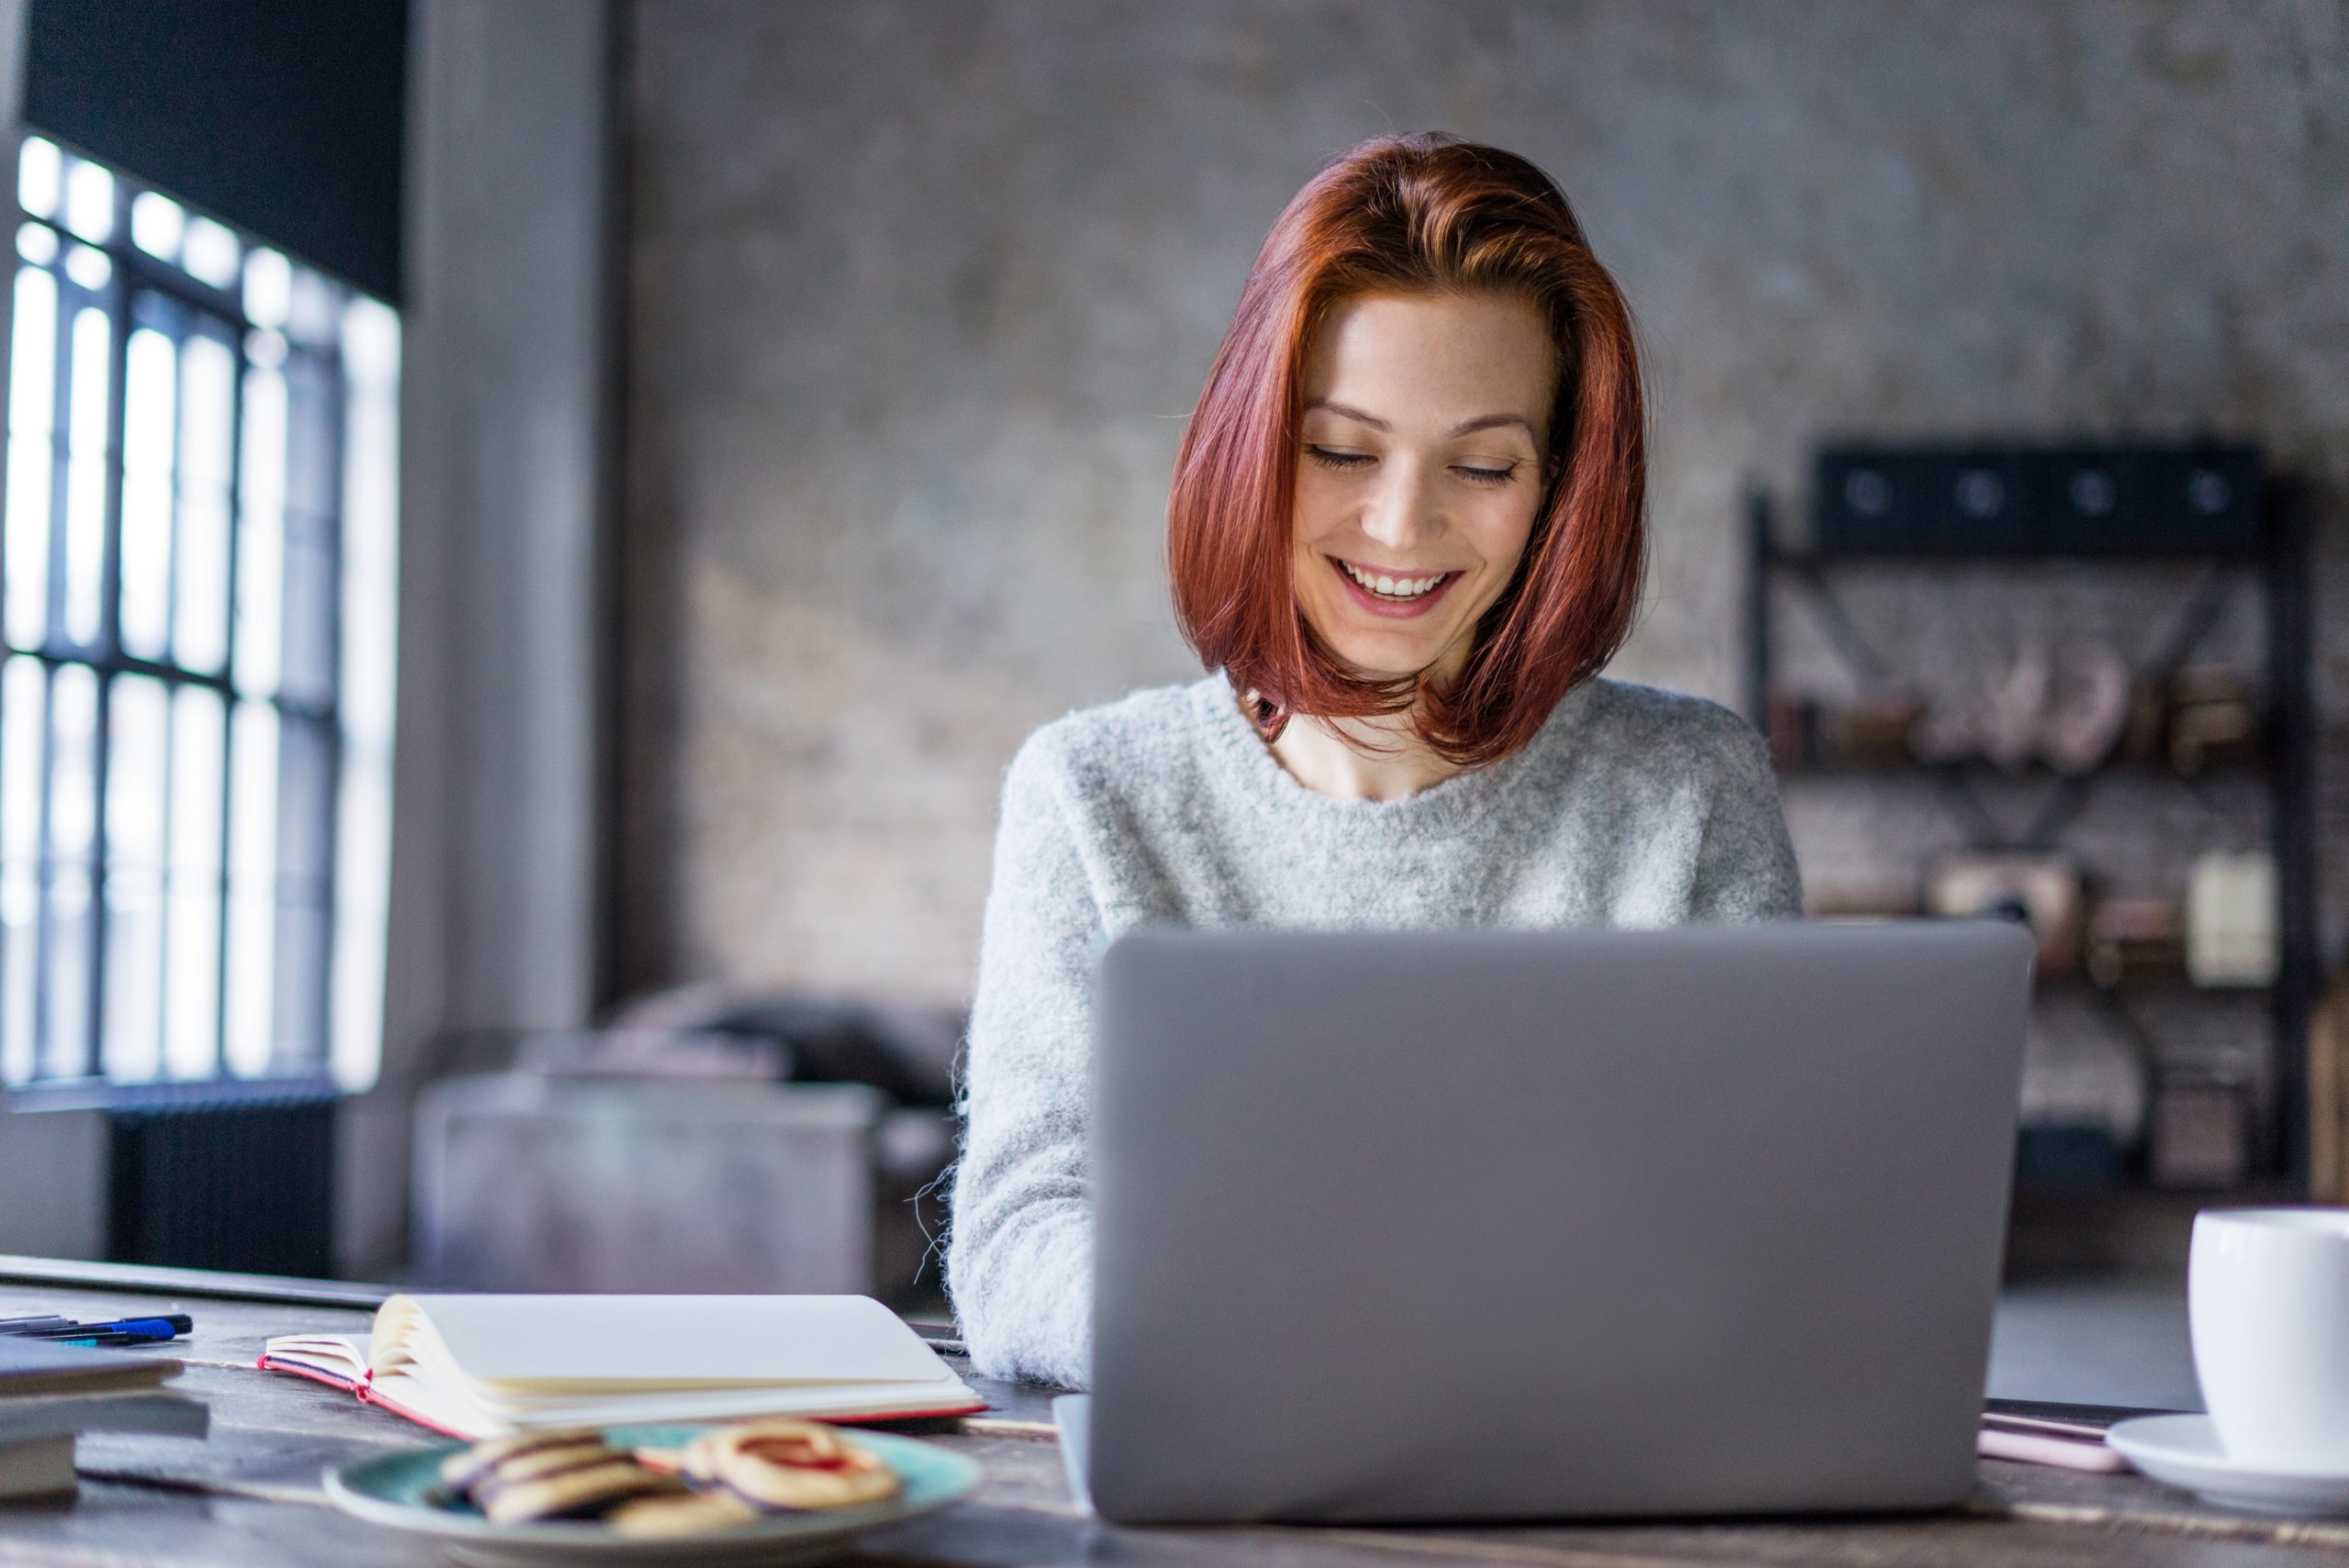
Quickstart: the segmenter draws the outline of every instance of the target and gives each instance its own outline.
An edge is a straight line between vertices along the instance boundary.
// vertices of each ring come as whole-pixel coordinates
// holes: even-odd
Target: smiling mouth
[[[1457,573],[1448,573],[1398,576],[1392,573],[1375,572],[1340,559],[1332,558],[1342,571],[1367,593],[1379,599],[1397,604],[1408,604],[1425,597],[1442,587]]]

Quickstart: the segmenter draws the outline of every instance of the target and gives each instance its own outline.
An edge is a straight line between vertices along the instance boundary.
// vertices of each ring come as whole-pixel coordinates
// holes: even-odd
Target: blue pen
[[[185,1317],[171,1316],[119,1319],[103,1323],[78,1323],[72,1320],[14,1330],[18,1336],[72,1344],[106,1343],[117,1344],[171,1340],[193,1325]]]

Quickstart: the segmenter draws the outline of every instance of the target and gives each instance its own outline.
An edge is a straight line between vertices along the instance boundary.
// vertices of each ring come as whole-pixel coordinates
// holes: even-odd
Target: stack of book
[[[71,1496],[75,1492],[74,1443],[80,1431],[104,1430],[203,1437],[208,1429],[208,1412],[206,1405],[163,1386],[183,1370],[179,1361],[89,1349],[28,1338],[0,1336],[0,1500]]]

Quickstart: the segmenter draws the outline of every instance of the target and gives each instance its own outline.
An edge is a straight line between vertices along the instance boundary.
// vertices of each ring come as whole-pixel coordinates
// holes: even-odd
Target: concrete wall
[[[1654,392],[1653,591],[1619,674],[1738,700],[1739,492],[1755,475],[1790,498],[1818,436],[2221,432],[2256,439],[2318,486],[2327,952],[2339,951],[2349,863],[2349,11],[2332,4],[759,4],[639,0],[633,22],[623,978],[715,977],[952,1000],[969,985],[1001,766],[1030,728],[1072,706],[1196,673],[1172,629],[1158,562],[1165,480],[1181,427],[1263,231],[1327,156],[1365,134],[1439,127],[1521,150],[1558,176],[1641,317]],[[1993,574],[1938,597],[1895,582],[1860,585],[1855,608],[1920,673],[2064,631],[2101,631],[2139,651],[2184,579],[2159,573],[2116,591],[2077,573],[2043,593]],[[1813,880],[1863,880],[1958,834],[1931,795],[1809,791],[1789,808]],[[2221,788],[2179,799],[2121,791],[2090,816],[2119,877],[2176,885],[2177,847],[2256,838],[2255,797]],[[1787,642],[1798,675],[1833,680],[1817,636],[1796,620]],[[2256,1011],[2210,1024],[2220,1043],[2260,1024]],[[2241,614],[2213,645],[2256,648]]]
[[[405,255],[397,736],[384,1051],[380,1082],[345,1105],[340,1134],[338,1263],[353,1277],[382,1277],[405,1252],[410,1114],[417,1089],[511,1030],[584,1024],[597,1002],[606,871],[602,859],[610,620],[605,602],[617,508],[617,256],[611,7],[603,0],[555,7],[517,0],[417,0],[412,5]]]

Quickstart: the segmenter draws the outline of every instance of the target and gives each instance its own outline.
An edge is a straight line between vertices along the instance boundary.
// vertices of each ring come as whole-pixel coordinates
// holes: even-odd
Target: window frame
[[[357,1090],[382,1068],[380,1018],[360,1073],[343,1073],[337,988],[342,981],[346,814],[349,545],[354,384],[343,344],[355,302],[369,301],[398,320],[395,307],[233,225],[240,284],[256,251],[273,250],[325,290],[326,325],[306,334],[256,323],[242,296],[139,247],[132,206],[150,191],[193,218],[222,221],[62,139],[23,127],[7,143],[17,234],[45,228],[56,247],[47,262],[18,253],[12,273],[6,359],[9,389],[8,461],[17,456],[15,280],[29,266],[45,269],[57,287],[49,432],[44,611],[38,648],[0,632],[0,660],[33,660],[40,673],[39,812],[28,873],[38,903],[28,950],[0,952],[0,998],[14,995],[9,965],[31,965],[31,1034],[10,1071],[9,1042],[0,1042],[0,1090],[157,1083],[322,1083],[338,1074]],[[188,874],[174,858],[174,767],[164,764],[153,817],[161,834],[150,875],[152,1032],[150,1071],[118,1077],[108,1060],[113,898],[113,710],[119,679],[152,680],[161,689],[164,759],[181,743],[184,689],[207,690],[217,703],[217,823],[206,817],[210,859],[194,880],[210,911],[208,1047],[200,1074],[173,1059],[169,926]],[[160,330],[173,342],[168,561],[161,574],[162,642],[152,659],[125,647],[123,623],[130,350],[139,330]],[[228,351],[217,669],[196,668],[179,643],[184,517],[185,345],[205,336]],[[268,873],[260,900],[269,959],[259,1052],[231,1040],[231,962],[240,888],[237,845],[239,715],[260,705],[273,715],[271,784],[266,822]],[[74,436],[68,388],[75,321],[95,306],[108,321],[96,631],[88,640],[74,637],[68,617]],[[61,673],[85,668],[95,684],[94,726],[88,738],[89,840],[81,861],[61,857],[52,829],[60,742],[55,696]],[[36,138],[113,177],[111,224],[102,242],[75,233],[62,195],[50,215],[24,208],[22,148]],[[258,515],[274,530],[276,670],[264,693],[239,685],[247,559]],[[248,408],[258,372],[280,370],[285,390],[283,473],[266,504],[249,493]],[[82,972],[62,981],[82,989],[76,1040],[61,1040],[55,897],[61,875],[85,877]],[[297,690],[285,674],[297,557],[311,573],[313,667]],[[6,603],[17,487],[0,484],[0,604]],[[69,274],[68,259],[78,247],[104,254],[109,275],[95,289]],[[307,751],[306,796],[294,798],[296,750]],[[289,845],[298,830],[306,871],[288,872]],[[306,461],[315,470],[307,495],[295,495],[295,472]],[[284,1021],[293,997],[299,1023]],[[396,359],[389,404],[396,410]]]

